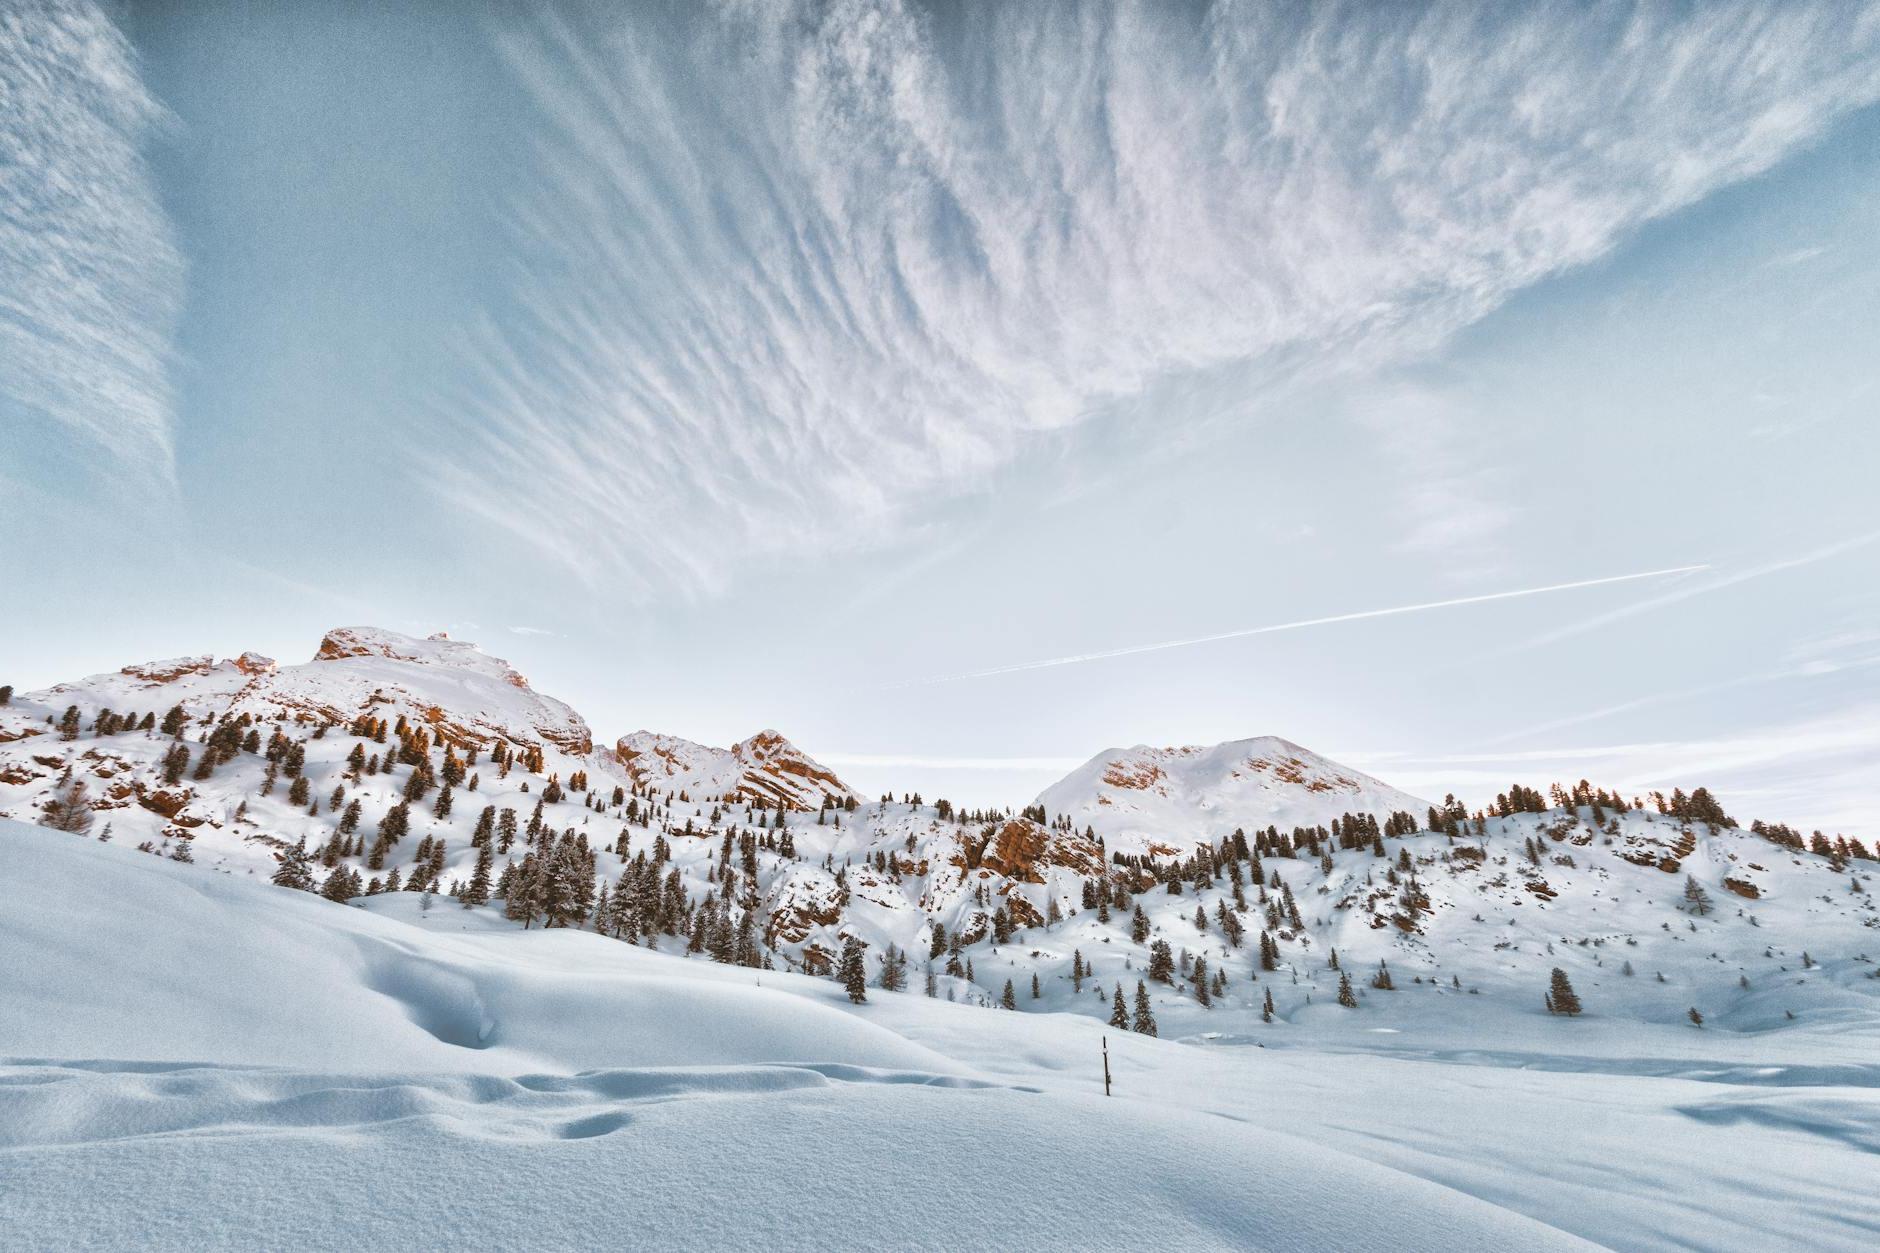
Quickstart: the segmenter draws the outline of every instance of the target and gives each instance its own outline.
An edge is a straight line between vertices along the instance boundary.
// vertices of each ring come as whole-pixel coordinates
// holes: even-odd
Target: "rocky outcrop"
[[[167,684],[190,675],[208,674],[215,668],[215,659],[210,654],[137,664],[123,667],[119,673],[150,685]]]
[[[772,946],[802,944],[821,928],[834,926],[841,921],[848,895],[831,875],[816,867],[797,867],[775,885],[770,897],[766,936]]]
[[[1045,882],[1044,870],[1054,867],[1087,876],[1101,874],[1104,868],[1101,850],[1095,841],[1082,836],[1052,830],[1029,819],[1019,818],[1009,820],[967,842],[967,863],[1018,882],[1038,884]]]

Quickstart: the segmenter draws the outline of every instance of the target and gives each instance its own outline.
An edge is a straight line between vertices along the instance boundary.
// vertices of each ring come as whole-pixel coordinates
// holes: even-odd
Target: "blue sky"
[[[1558,6],[1527,12],[1399,7],[947,6],[359,6],[263,3],[22,6],[0,37],[0,76],[21,106],[0,128],[0,525],[9,610],[0,626],[0,680],[29,687],[151,656],[251,649],[300,660],[327,626],[363,622],[477,639],[614,735],[644,726],[722,743],[774,724],[862,785],[1014,804],[1101,747],[1282,734],[1426,794],[1586,776],[1603,785],[1711,784],[1741,814],[1880,831],[1880,353],[1880,15],[1859,5]],[[1347,620],[1028,670],[1009,667],[1325,618]],[[1491,601],[1494,594],[1689,566],[1696,571]]]

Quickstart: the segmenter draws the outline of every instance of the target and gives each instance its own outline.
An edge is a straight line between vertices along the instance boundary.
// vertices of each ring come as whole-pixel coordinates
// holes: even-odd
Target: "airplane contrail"
[[[887,685],[885,690],[933,685],[1109,659],[1151,652],[1366,619],[1393,616],[1697,572],[1710,568],[1708,562],[1656,570],[1590,579],[1392,607],[1372,609],[1178,639],[1006,665],[959,674],[904,681]]]

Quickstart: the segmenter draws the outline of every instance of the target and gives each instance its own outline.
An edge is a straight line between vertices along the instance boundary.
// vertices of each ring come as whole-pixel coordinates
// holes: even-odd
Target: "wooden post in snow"
[[[1102,1039],[1102,1047],[1105,1093],[1106,1097],[1111,1096],[1111,1075],[1107,1047],[1107,1034]]]

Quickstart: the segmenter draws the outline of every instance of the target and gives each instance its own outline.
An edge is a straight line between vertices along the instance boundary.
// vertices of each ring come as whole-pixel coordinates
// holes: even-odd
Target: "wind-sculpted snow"
[[[0,941],[34,976],[0,984],[0,1227],[18,1247],[314,1248],[585,1245],[629,1216],[632,1243],[653,1247],[1139,1248],[1145,1228],[1176,1247],[1392,1249],[1400,1240],[1465,1249],[1573,1247],[1559,1232],[1427,1182],[1240,1122],[1134,1098],[1108,1102],[1039,1074],[1029,1082],[989,1074],[908,1038],[898,1009],[842,1011],[835,986],[794,976],[717,971],[703,980],[664,974],[682,963],[586,935],[429,931],[301,895],[215,876],[57,833],[0,823]],[[501,1043],[481,1050],[432,1027],[478,1003]],[[1131,1146],[1130,1154],[1091,1154],[1092,1131]],[[115,902],[75,929],[70,922],[92,898]],[[995,1181],[989,1163],[1023,1161],[1022,1173]],[[197,895],[190,911],[173,909],[177,892]],[[422,1214],[392,1200],[423,1196]]]
[[[615,1239],[646,1247],[1479,1249],[1626,1248],[1867,1248],[1880,1221],[1869,1178],[1880,1131],[1880,1089],[1867,1080],[1877,1016],[1757,1035],[1553,1018],[1484,997],[1471,1023],[1432,988],[1359,1014],[1315,1004],[1248,1042],[1151,1040],[1068,1013],[1010,1013],[877,990],[853,1007],[833,981],[691,961],[571,930],[522,931],[453,904],[370,912],[47,830],[0,822],[0,1156],[0,1246],[28,1248],[585,1247]],[[1117,1095],[1101,1096],[1106,1042]],[[1167,1001],[1168,1034],[1189,1034]]]

